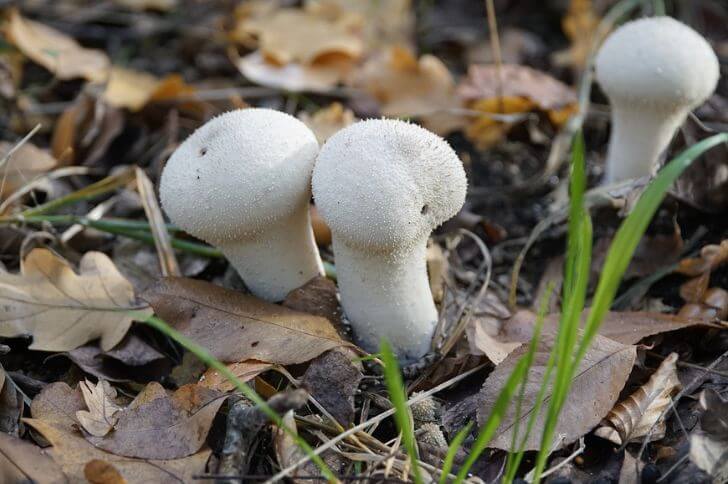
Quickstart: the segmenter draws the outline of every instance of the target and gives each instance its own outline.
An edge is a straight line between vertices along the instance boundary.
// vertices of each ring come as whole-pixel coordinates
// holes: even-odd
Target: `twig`
[[[492,54],[495,62],[496,75],[497,79],[496,88],[496,95],[498,102],[498,110],[501,114],[505,111],[504,107],[502,69],[502,57],[498,31],[496,14],[493,0],[485,0]]]

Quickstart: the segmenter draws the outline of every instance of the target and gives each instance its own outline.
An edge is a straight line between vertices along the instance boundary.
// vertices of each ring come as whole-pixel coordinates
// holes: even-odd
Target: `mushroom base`
[[[288,217],[276,221],[267,226],[265,232],[258,234],[255,238],[234,243],[215,243],[234,267],[252,293],[260,298],[274,302],[283,300],[289,292],[301,286],[316,276],[323,275],[324,271],[311,226],[307,202],[303,209],[298,210]]]
[[[429,285],[426,267],[426,239],[408,250],[378,254],[366,253],[348,246],[334,235],[333,242],[342,307],[352,327],[355,341],[362,348],[370,352],[378,352],[383,338],[388,340],[401,363],[415,362],[429,352],[438,316]]]

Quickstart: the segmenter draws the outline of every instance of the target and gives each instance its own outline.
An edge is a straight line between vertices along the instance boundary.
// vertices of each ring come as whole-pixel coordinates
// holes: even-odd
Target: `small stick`
[[[504,110],[503,90],[502,67],[502,57],[499,39],[497,21],[495,10],[494,1],[492,0],[486,0],[487,17],[491,44],[491,48],[496,68],[497,83],[496,84],[496,95],[498,102],[498,112],[503,114]]]

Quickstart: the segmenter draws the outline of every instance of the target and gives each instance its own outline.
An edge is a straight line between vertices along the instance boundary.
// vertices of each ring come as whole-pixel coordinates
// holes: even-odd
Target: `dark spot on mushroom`
[[[427,214],[429,210],[429,206],[426,204],[424,205],[423,205],[421,209],[421,213],[422,215],[426,215]]]
[[[259,343],[259,341],[256,341],[252,343],[251,346],[252,347],[256,347]]]
[[[201,156],[205,156],[207,152],[207,148],[205,147],[204,147],[200,149],[199,154]]]

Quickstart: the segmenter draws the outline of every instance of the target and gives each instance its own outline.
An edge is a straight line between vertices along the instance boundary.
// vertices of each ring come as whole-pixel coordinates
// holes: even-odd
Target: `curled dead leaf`
[[[713,390],[708,389],[700,393],[700,404],[704,412],[701,418],[699,430],[693,431],[690,437],[690,460],[698,467],[713,477],[715,483],[728,481],[728,401],[724,400]]]
[[[98,437],[102,437],[108,434],[114,427],[119,417],[118,412],[123,409],[115,403],[115,399],[117,395],[116,390],[107,382],[103,380],[99,380],[95,386],[87,380],[78,383],[88,410],[80,410],[76,412],[76,416],[82,428],[91,435]]]
[[[661,439],[665,432],[665,421],[657,422],[665,408],[671,405],[671,398],[680,389],[681,384],[678,378],[676,364],[678,357],[677,353],[671,353],[661,364],[648,381],[624,400],[618,403],[606,416],[601,427],[594,431],[596,435],[611,441],[618,445],[628,442],[638,441],[647,435],[654,426],[650,439],[652,441]]]
[[[34,249],[26,257],[22,264],[20,274],[0,273],[0,301],[4,302],[4,318],[0,325],[0,336],[9,337],[32,335],[34,340],[29,349],[45,351],[70,351],[100,336],[102,349],[109,350],[122,340],[134,319],[128,312],[134,311],[144,314],[152,314],[147,305],[137,303],[132,286],[118,271],[111,260],[101,252],[89,252],[84,255],[79,265],[79,274],[75,273],[68,263],[47,249]]]
[[[9,15],[9,19],[5,26],[5,34],[9,42],[15,46],[26,56],[34,62],[46,68],[61,80],[80,78],[93,82],[104,82],[109,75],[110,62],[106,54],[102,51],[84,48],[73,39],[62,33],[41,23],[26,19],[14,8]]]

